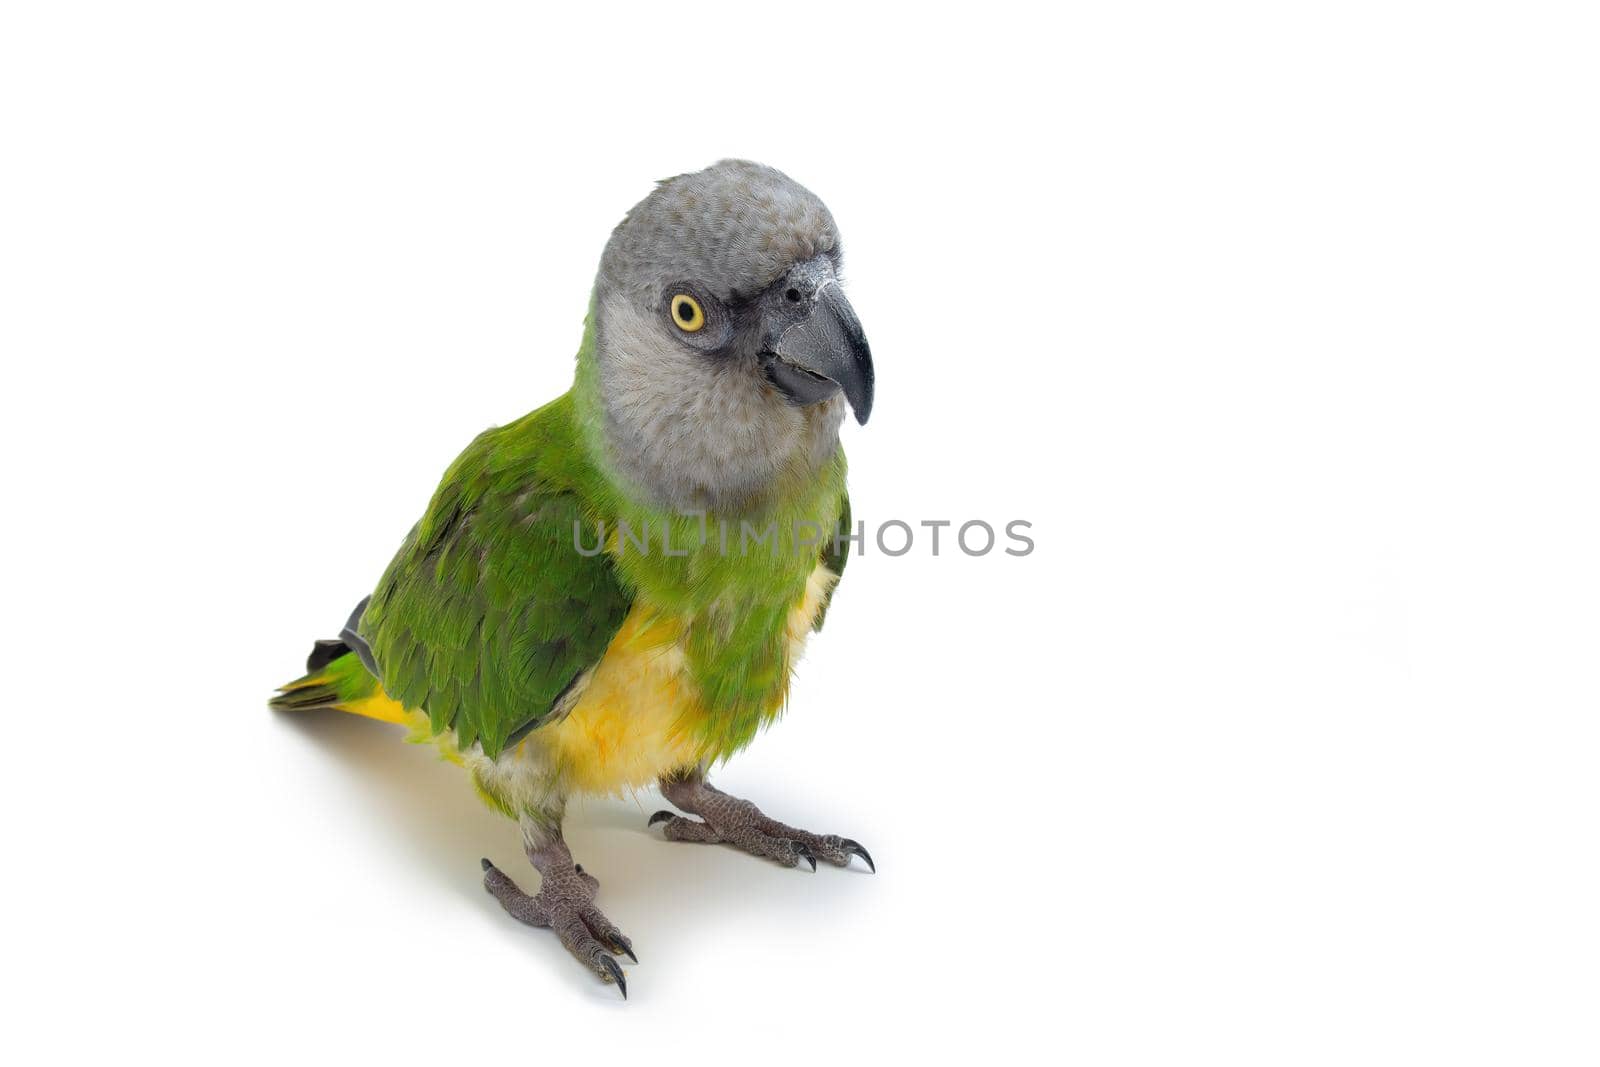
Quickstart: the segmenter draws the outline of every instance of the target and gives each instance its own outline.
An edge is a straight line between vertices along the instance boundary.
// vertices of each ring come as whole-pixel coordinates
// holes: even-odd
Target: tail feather
[[[283,686],[269,701],[269,706],[282,710],[332,709],[398,724],[406,723],[406,711],[403,706],[389,697],[378,680],[365,666],[360,656],[343,641],[317,641],[307,661],[307,674]]]

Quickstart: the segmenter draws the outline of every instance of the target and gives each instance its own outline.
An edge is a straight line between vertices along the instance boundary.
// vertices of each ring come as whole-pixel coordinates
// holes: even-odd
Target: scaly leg
[[[530,897],[486,858],[482,860],[485,886],[512,917],[524,923],[554,929],[564,947],[605,981],[616,983],[625,999],[627,995],[625,975],[609,953],[625,954],[638,963],[630,942],[592,902],[599,882],[575,863],[561,835],[559,815],[554,820],[525,816],[521,821],[527,855],[541,876],[540,889]]]
[[[707,843],[728,843],[752,854],[792,867],[805,860],[814,872],[819,858],[841,867],[849,866],[852,856],[860,856],[873,872],[876,868],[867,850],[856,841],[836,835],[819,835],[789,826],[764,815],[753,803],[725,794],[705,781],[703,770],[695,769],[661,779],[660,787],[664,796],[679,808],[700,817],[700,822],[665,810],[652,814],[648,825],[663,823],[667,840]]]

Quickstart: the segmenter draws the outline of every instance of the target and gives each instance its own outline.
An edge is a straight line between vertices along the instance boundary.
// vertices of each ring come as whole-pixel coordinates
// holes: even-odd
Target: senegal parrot
[[[514,919],[553,930],[571,954],[626,995],[625,975],[613,953],[636,959],[630,941],[595,904],[598,881],[574,861],[561,833],[565,804],[574,794],[616,794],[655,783],[681,814],[661,810],[649,819],[672,841],[727,844],[783,865],[874,863],[856,840],[796,829],[708,783],[708,768],[746,746],[784,707],[792,670],[810,633],[819,628],[846,561],[852,531],[839,432],[847,407],[864,425],[874,402],[874,369],[864,332],[838,281],[841,239],[822,200],[777,170],[746,161],[727,161],[661,183],[616,226],[603,252],[569,391],[529,414],[478,436],[454,462],[370,595],[358,604],[337,640],[317,641],[303,675],[270,701],[280,709],[335,709],[405,726],[465,769],[485,803],[518,823],[527,855],[541,880],[531,896],[485,858],[484,885]]]

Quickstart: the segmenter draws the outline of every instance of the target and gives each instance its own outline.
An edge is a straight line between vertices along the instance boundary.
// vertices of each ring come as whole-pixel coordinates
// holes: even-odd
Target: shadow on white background
[[[630,1000],[649,1002],[652,982],[670,980],[672,963],[712,932],[726,931],[730,922],[836,923],[863,904],[854,879],[875,877],[857,862],[845,870],[822,863],[814,874],[806,866],[788,870],[725,846],[668,842],[646,826],[649,814],[669,806],[653,787],[628,798],[575,798],[569,805],[563,831],[576,861],[602,881],[596,903],[632,940],[642,963],[654,965],[645,974],[624,958]],[[573,990],[603,1000],[622,1000],[614,987],[601,983],[566,952],[552,932],[514,922],[482,888],[480,858],[488,857],[531,893],[540,880],[522,852],[517,825],[480,802],[464,770],[438,758],[432,745],[404,743],[404,729],[339,712],[270,712],[301,751],[298,758],[334,765],[354,782],[360,809],[339,813],[344,832],[361,833],[386,842],[398,859],[484,917],[507,941],[526,945],[531,965],[558,977]],[[393,896],[397,908],[407,889],[404,881],[375,889]],[[759,798],[757,802],[784,819],[778,798]]]

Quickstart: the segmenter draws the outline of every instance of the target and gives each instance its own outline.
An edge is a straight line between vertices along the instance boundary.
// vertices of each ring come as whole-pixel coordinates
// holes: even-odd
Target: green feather
[[[598,661],[632,603],[606,556],[584,557],[571,549],[572,522],[587,515],[582,485],[567,475],[576,467],[568,453],[578,449],[570,394],[510,425],[481,434],[451,466],[421,522],[388,569],[360,623],[391,693],[408,707],[427,709],[434,733],[453,728],[462,747],[479,740],[488,756],[496,756],[510,734],[547,716],[570,677]]]

